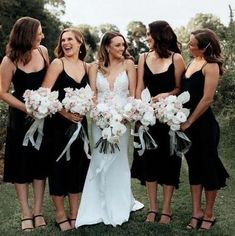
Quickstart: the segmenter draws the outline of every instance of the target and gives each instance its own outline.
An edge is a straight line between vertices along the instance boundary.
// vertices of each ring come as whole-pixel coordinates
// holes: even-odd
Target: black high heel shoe
[[[201,217],[196,217],[192,216],[189,223],[187,224],[186,229],[187,229],[191,230],[200,228],[202,221],[203,218]],[[191,223],[192,218],[193,219],[196,220],[196,226],[194,227]]]
[[[201,227],[200,226],[199,231],[204,231],[209,230],[214,226],[216,222],[216,217],[214,220],[210,220],[202,219],[202,223],[205,222],[210,223],[209,226],[209,228]]]
[[[158,214],[158,212],[156,211],[148,211],[147,216],[150,214],[154,214],[154,221],[151,221],[146,219],[146,221],[144,222],[151,223],[153,222],[156,221]]]

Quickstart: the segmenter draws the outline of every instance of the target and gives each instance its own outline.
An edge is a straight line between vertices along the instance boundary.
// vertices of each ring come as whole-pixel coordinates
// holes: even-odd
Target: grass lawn
[[[235,235],[235,159],[235,119],[223,118],[220,123],[221,129],[220,156],[229,172],[230,176],[227,187],[219,191],[215,208],[217,220],[216,224],[210,231],[204,232],[199,232],[195,230],[189,231],[185,229],[186,224],[191,216],[191,204],[187,173],[187,165],[185,160],[183,161],[181,177],[181,184],[179,189],[175,192],[172,203],[173,211],[173,218],[170,225],[160,225],[156,223],[150,224],[144,223],[145,218],[148,210],[146,191],[145,187],[141,186],[136,180],[132,180],[132,187],[135,198],[145,204],[145,208],[140,211],[132,213],[128,222],[115,228],[101,224],[90,226],[85,226],[73,231],[65,233],[61,233],[54,225],[54,212],[51,200],[48,194],[48,188],[45,195],[44,207],[45,211],[44,214],[47,221],[48,225],[45,229],[37,229],[29,233],[22,233],[20,230],[20,221],[19,206],[17,202],[14,187],[10,184],[0,184],[0,236],[17,235],[41,235],[45,236],[64,235],[98,236],[100,235],[139,236],[143,235],[148,236],[154,235],[163,236],[177,236],[196,235],[231,236]],[[158,189],[160,207],[161,205],[162,197],[162,189]],[[130,163],[131,161],[131,148],[130,150]]]

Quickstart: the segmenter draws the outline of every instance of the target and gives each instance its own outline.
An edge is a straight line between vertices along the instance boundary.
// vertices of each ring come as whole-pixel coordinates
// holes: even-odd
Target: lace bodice
[[[127,98],[129,95],[128,85],[129,85],[128,81],[128,77],[126,71],[121,71],[117,76],[115,80],[112,89],[111,87],[108,80],[106,79],[104,75],[100,72],[97,73],[96,85],[97,89],[97,96],[98,102],[104,102],[106,99],[113,98],[116,100],[120,101],[121,105],[125,105],[127,100]]]

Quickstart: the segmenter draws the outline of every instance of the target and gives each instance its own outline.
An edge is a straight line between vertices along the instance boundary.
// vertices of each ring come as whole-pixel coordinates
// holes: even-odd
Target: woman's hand
[[[152,97],[152,101],[155,102],[159,101],[160,99],[164,99],[170,95],[169,93],[161,93],[156,96]]]
[[[191,122],[187,120],[186,122],[182,123],[180,127],[182,131],[184,131],[190,127],[191,126]]]
[[[77,123],[82,121],[84,116],[81,115],[77,113],[66,112],[64,109],[61,111],[60,110],[60,114],[66,118],[67,119],[71,121],[72,122]]]

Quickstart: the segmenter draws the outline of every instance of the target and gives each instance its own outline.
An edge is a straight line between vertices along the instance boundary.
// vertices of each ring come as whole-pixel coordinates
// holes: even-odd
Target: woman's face
[[[202,51],[198,48],[198,42],[194,35],[192,33],[190,36],[190,39],[188,43],[188,50],[191,56],[195,57],[198,56],[202,55]]]
[[[80,49],[81,42],[78,42],[74,34],[70,31],[66,32],[64,32],[61,38],[61,46],[64,53],[64,55],[69,56],[77,55],[79,53]]]
[[[148,28],[146,35],[146,41],[148,45],[149,49],[153,49],[154,47],[154,42],[155,44],[154,40],[151,35],[149,30]]]
[[[125,44],[124,40],[121,36],[117,36],[113,38],[112,39],[110,44],[107,48],[107,50],[110,56],[113,56],[114,58],[118,58],[118,59],[122,58],[125,51]]]
[[[44,38],[44,34],[43,34],[41,25],[39,25],[36,35],[36,38],[34,43],[34,47],[32,48],[38,48],[40,44],[42,39]]]

